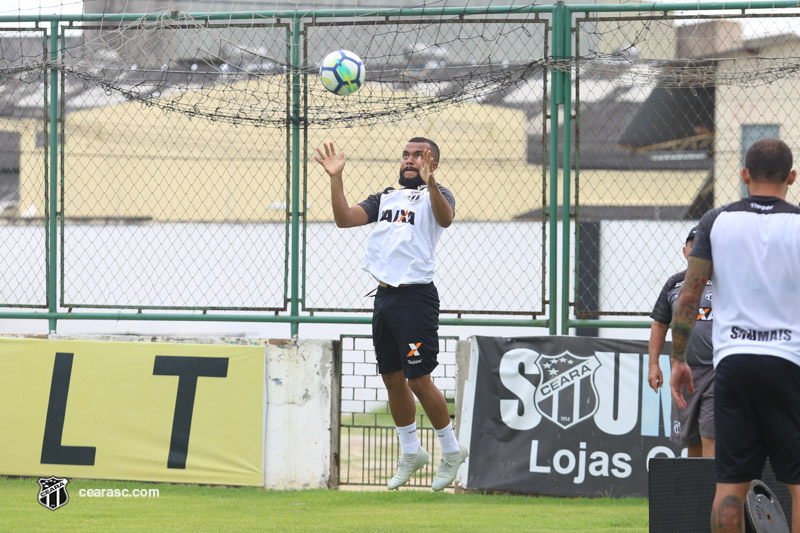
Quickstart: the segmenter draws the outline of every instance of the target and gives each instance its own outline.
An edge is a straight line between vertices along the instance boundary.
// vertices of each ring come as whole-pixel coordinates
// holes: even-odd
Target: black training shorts
[[[431,373],[438,364],[437,357],[439,350],[438,334],[439,304],[438,291],[432,282],[427,284],[416,284],[397,287],[378,287],[375,299],[372,326],[374,344],[379,373],[384,374],[402,370],[406,378],[417,378]]]
[[[788,484],[800,484],[800,375],[800,366],[776,356],[744,354],[735,354],[722,359],[716,369],[715,392],[715,417],[717,481],[723,483],[741,483],[760,478],[765,460],[768,456],[777,479]]]

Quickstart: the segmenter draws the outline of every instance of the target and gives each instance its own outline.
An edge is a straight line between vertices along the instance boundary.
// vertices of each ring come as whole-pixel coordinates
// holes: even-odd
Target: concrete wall
[[[340,402],[338,343],[324,340],[271,340],[266,346],[266,429],[264,467],[264,488],[281,490],[334,488],[338,481],[339,406]]]
[[[775,45],[758,49],[759,58],[747,57],[742,53],[740,57],[733,57],[720,62],[719,77],[724,79],[756,69],[762,70],[757,76],[742,80],[739,84],[725,83],[718,85],[716,93],[715,184],[715,205],[723,205],[741,197],[740,171],[743,163],[741,156],[742,138],[742,126],[747,125],[780,125],[780,138],[793,148],[796,163],[800,155],[798,144],[800,140],[800,93],[797,89],[798,79],[790,58],[797,58],[800,42],[797,38],[788,37],[784,39],[776,39]],[[797,204],[800,200],[800,187],[796,184],[789,188],[787,201]],[[771,67],[771,72],[762,71]]]
[[[712,20],[698,23],[681,25],[677,29],[677,44],[679,57],[704,57],[715,56],[741,46],[742,32],[741,24],[733,20]]]

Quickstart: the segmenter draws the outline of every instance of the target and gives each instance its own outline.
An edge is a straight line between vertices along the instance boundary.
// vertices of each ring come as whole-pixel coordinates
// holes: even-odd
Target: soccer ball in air
[[[327,55],[323,60],[320,69],[320,79],[323,85],[328,91],[341,96],[346,96],[354,93],[364,84],[365,78],[365,69],[362,61],[355,53],[345,50],[338,50]]]

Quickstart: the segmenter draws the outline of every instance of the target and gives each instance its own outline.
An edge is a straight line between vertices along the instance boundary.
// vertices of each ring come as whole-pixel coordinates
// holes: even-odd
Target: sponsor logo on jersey
[[[713,320],[713,310],[709,307],[699,308],[698,315],[696,320],[701,321],[709,321]]]
[[[424,197],[424,191],[420,190],[411,190],[407,195],[407,200],[410,202],[416,202],[420,200]]]
[[[758,330],[736,327],[738,326],[733,326],[731,330],[730,339],[737,339],[763,342],[784,341],[792,341],[792,334],[791,330],[782,329],[768,330]]]
[[[407,223],[413,225],[415,224],[415,213],[410,210],[394,210],[388,209],[383,211],[378,221],[396,222],[399,223]]]
[[[753,202],[751,202],[749,206],[755,209],[763,211],[768,211],[773,209],[775,205],[764,205]]]

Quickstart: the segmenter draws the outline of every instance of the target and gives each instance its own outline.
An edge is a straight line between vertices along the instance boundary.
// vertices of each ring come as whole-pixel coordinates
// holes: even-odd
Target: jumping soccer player
[[[777,479],[786,483],[792,495],[793,533],[800,533],[800,350],[800,208],[785,201],[787,189],[796,180],[791,149],[778,139],[764,139],[754,143],[747,152],[741,176],[751,195],[739,201],[708,211],[700,221],[673,325],[671,388],[673,398],[680,408],[686,407],[681,388],[694,392],[691,370],[686,362],[687,343],[696,321],[697,305],[709,277],[713,275],[714,297],[714,329],[716,462],[717,482],[711,517],[711,532],[723,531],[731,521],[743,532],[745,524],[743,506],[751,481],[759,477],[768,456]],[[736,507],[738,518],[732,521],[726,514],[729,507]]]
[[[416,137],[409,140],[402,153],[399,182],[402,189],[388,188],[350,207],[343,192],[344,151],[336,154],[333,143],[323,144],[325,152],[318,148],[314,158],[330,176],[332,205],[336,226],[345,228],[377,223],[369,241],[362,267],[378,281],[372,321],[373,340],[379,372],[387,389],[390,410],[397,429],[402,452],[397,472],[387,485],[390,490],[396,489],[408,482],[413,473],[429,462],[429,454],[420,444],[416,429],[416,396],[435,429],[442,449],[442,458],[431,487],[436,492],[449,486],[468,454],[467,449],[456,441],[445,397],[431,380],[431,373],[437,365],[438,341],[439,297],[433,282],[436,245],[444,229],[450,226],[454,218],[455,199],[448,189],[436,183],[434,173],[439,164],[440,152],[437,144],[427,138]]]

